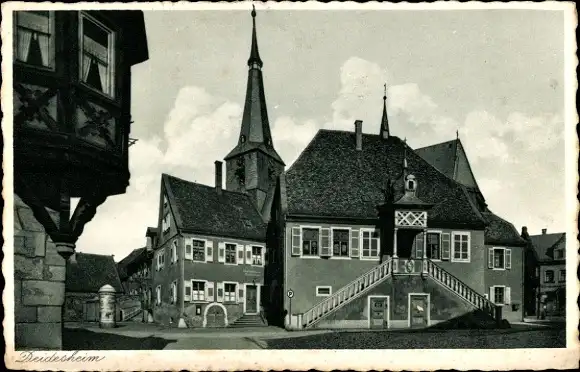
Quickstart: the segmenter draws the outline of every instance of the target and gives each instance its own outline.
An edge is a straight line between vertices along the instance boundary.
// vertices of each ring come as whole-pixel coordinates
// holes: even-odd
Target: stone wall
[[[18,196],[14,194],[14,271],[15,329],[15,346],[17,350],[28,349],[62,349],[62,307],[64,300],[66,267],[64,259],[57,253],[55,245],[47,235],[42,226],[34,217],[32,211]],[[54,212],[50,212],[53,219],[58,222],[58,215]]]

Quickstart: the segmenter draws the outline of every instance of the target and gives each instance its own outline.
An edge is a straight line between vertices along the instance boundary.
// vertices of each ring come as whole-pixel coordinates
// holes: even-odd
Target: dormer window
[[[413,192],[416,191],[417,184],[414,176],[413,175],[409,175],[408,177],[407,175],[406,186],[406,190],[409,191]]]
[[[88,86],[113,98],[114,96],[115,83],[114,60],[115,33],[104,25],[93,18],[84,13],[81,13],[79,22],[80,38],[80,80]]]
[[[15,56],[16,60],[38,67],[50,68],[54,68],[54,13],[47,11],[15,11],[16,36],[15,41],[16,45]]]

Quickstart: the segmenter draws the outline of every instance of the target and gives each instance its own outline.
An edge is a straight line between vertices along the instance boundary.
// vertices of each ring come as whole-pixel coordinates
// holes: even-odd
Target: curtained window
[[[20,61],[34,66],[54,68],[54,31],[53,27],[54,23],[54,13],[47,11],[16,11],[16,19],[15,58]]]
[[[110,96],[114,96],[114,60],[113,55],[114,33],[103,25],[83,14],[81,17],[81,44],[82,48],[81,63],[81,80],[86,84],[94,89],[106,94]]]

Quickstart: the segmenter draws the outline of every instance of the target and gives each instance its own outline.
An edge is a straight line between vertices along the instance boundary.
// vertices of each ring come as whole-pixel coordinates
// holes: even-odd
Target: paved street
[[[487,330],[427,330],[351,331],[335,331],[319,330],[296,332],[290,332],[274,327],[227,329],[187,329],[167,328],[156,325],[137,323],[125,323],[114,329],[101,329],[96,325],[67,324],[64,333],[64,350],[162,350],[253,349],[378,349],[467,348],[550,348],[565,347],[565,328],[563,323],[541,324],[513,324],[510,329]]]

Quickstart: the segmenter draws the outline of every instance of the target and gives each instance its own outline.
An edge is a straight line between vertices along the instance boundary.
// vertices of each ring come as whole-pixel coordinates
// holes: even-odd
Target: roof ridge
[[[197,186],[204,187],[209,189],[213,189],[216,187],[193,181],[189,181],[182,178],[166,174],[167,176],[183,182]],[[222,188],[222,192],[236,194],[246,195],[248,194],[242,191],[229,190],[225,189]]]
[[[458,138],[454,139],[437,143],[425,146],[415,149],[413,150],[416,151],[421,150],[433,147],[447,144],[455,142],[459,140]]]

